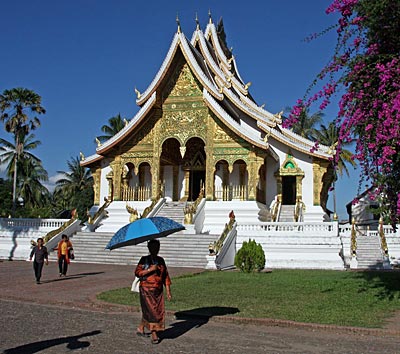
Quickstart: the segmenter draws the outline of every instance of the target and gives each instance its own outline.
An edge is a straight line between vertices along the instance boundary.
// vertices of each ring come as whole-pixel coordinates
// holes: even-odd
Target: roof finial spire
[[[181,33],[181,29],[179,17],[177,12],[176,20],[178,28],[178,33]]]
[[[200,28],[200,26],[197,12],[196,11],[195,17],[196,25],[196,29],[199,30]]]
[[[208,13],[209,19],[209,23],[212,24],[213,23],[212,20],[211,14],[211,10],[209,9]]]

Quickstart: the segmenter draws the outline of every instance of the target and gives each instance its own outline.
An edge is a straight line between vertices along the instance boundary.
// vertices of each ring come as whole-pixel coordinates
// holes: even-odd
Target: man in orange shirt
[[[63,234],[62,236],[62,240],[58,243],[57,252],[58,256],[59,276],[66,276],[68,268],[68,264],[70,263],[69,252],[71,248],[72,250],[72,244],[69,240],[67,235]]]

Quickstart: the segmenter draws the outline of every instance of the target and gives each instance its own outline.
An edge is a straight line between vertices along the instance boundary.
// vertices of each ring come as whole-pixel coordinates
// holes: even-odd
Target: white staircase
[[[294,216],[295,214],[295,205],[281,205],[281,208],[279,216],[278,222],[294,222],[295,220]]]
[[[184,220],[184,212],[183,210],[186,204],[185,202],[167,202],[163,204],[163,205],[156,215],[156,216],[160,216],[169,218],[179,223],[183,224]]]
[[[366,236],[362,235],[357,237],[357,253],[358,269],[383,269],[383,257],[381,249],[381,245],[379,236],[373,235]]]
[[[110,251],[105,249],[105,247],[113,235],[113,233],[94,232],[79,232],[71,238],[74,248],[75,258],[75,262],[90,263],[102,263],[130,265],[136,265],[141,256],[148,254],[147,244],[143,243],[138,245],[130,246]],[[184,267],[205,268],[207,262],[206,257],[208,250],[209,243],[214,242],[218,237],[218,235],[209,235],[203,234],[199,235],[193,234],[185,234],[185,230],[160,239],[161,246],[159,255],[165,259],[167,266],[176,267]]]

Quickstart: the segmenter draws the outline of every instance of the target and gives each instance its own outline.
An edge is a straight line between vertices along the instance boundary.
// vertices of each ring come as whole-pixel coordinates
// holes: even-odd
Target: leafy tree
[[[328,174],[329,181],[325,183],[328,188],[323,188],[321,192],[321,205],[326,206],[328,200],[328,196],[329,188],[333,185],[334,211],[336,214],[336,197],[335,186],[334,186],[338,176],[336,175],[342,176],[344,171],[348,177],[349,175],[349,171],[347,165],[350,165],[355,168],[357,165],[353,158],[353,153],[349,150],[343,148],[351,143],[343,143],[340,147],[340,151],[338,153],[337,151],[338,157],[337,163],[334,166],[333,173]],[[333,148],[337,147],[338,142],[339,138],[339,130],[334,122],[330,122],[327,128],[324,124],[321,124],[319,129],[315,129],[313,135],[313,139],[326,146]]]
[[[17,157],[17,152],[18,148],[16,143],[14,144],[0,137],[0,164],[8,164],[6,168],[7,174],[11,178],[14,174],[14,168],[16,163]],[[37,157],[30,152],[42,143],[38,140],[34,140],[35,136],[33,133],[28,135],[22,135],[19,143],[21,152],[19,158],[30,159],[40,163],[42,161]]]
[[[316,125],[322,121],[324,114],[320,111],[317,112],[310,115],[309,110],[305,108],[300,114],[297,122],[293,123],[291,127],[293,132],[309,140],[313,140]],[[290,108],[285,109],[290,111]]]
[[[319,129],[314,130],[313,139],[326,146],[336,147],[339,139],[339,130],[334,122],[330,122],[327,128],[324,124],[321,124]],[[340,147],[340,151],[338,151],[338,160],[336,164],[336,169],[340,176],[342,176],[344,171],[348,177],[349,175],[348,164],[355,168],[357,165],[353,158],[353,153],[349,150],[343,148],[351,144],[348,142],[343,142]]]
[[[109,118],[108,123],[108,125],[104,125],[101,127],[101,131],[106,134],[97,137],[101,144],[102,143],[103,143],[111,138],[125,127],[126,121],[126,120],[122,118],[120,114],[117,114],[119,115]]]
[[[11,181],[0,178],[0,201],[1,199],[0,208],[0,217],[7,217],[11,214],[12,208],[12,183]]]
[[[320,102],[320,109],[324,109],[329,104],[331,99],[340,89],[345,90],[340,99],[337,123],[339,130],[338,147],[334,162],[338,163],[342,144],[355,140],[355,158],[359,160],[362,170],[360,186],[365,180],[377,196],[384,196],[385,200],[382,205],[387,206],[393,227],[400,220],[400,128],[400,47],[400,1],[386,0],[333,0],[325,12],[340,14],[336,28],[337,32],[337,43],[331,60],[317,77],[324,83],[322,89],[310,96],[306,96],[298,101],[284,125],[289,126],[297,121],[302,111],[315,102]]]
[[[24,201],[25,207],[32,209],[43,207],[49,202],[49,192],[46,187],[42,185],[42,182],[48,181],[48,173],[43,167],[40,161],[29,158],[21,158],[19,161],[19,195]]]
[[[93,178],[87,168],[81,166],[80,163],[79,157],[75,157],[67,162],[68,168],[68,172],[58,171],[63,177],[56,182],[56,188],[54,194],[56,199],[60,200],[61,199],[63,207],[70,209],[76,208],[79,216],[82,221],[86,218],[86,212],[93,204],[93,200],[94,196],[93,191]]]
[[[10,90],[5,90],[0,96],[0,120],[4,123],[6,131],[12,133],[15,139],[16,155],[14,162],[13,200],[13,209],[15,209],[16,202],[17,176],[17,170],[18,160],[23,152],[23,147],[20,142],[22,141],[24,136],[28,135],[30,131],[35,129],[40,126],[40,122],[35,114],[44,114],[45,110],[41,105],[41,97],[33,91],[25,88],[14,88]]]

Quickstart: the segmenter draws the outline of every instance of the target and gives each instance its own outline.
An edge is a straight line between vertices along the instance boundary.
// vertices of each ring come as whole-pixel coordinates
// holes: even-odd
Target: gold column
[[[94,203],[95,205],[99,205],[100,203],[100,195],[101,175],[101,168],[97,168],[95,169],[91,169],[91,173],[93,177],[93,183],[94,199]]]
[[[114,194],[113,191],[113,174],[108,174],[106,178],[108,182],[108,199],[112,201],[113,201]]]
[[[160,168],[159,162],[160,160],[158,156],[157,157],[153,157],[153,166],[150,166],[151,175],[152,179],[152,198],[155,199],[156,199],[159,194],[159,182],[160,178],[159,173],[159,166]]]
[[[180,201],[187,201],[189,197],[190,183],[190,170],[184,170],[184,182],[185,188],[184,197],[180,199],[182,200]]]
[[[258,173],[259,170],[263,163],[264,162],[262,158],[258,157],[254,152],[250,152],[249,154],[248,167],[247,165],[248,177],[248,200],[256,200],[257,181]],[[244,184],[244,175],[243,177],[243,183],[241,180],[241,184]],[[245,171],[246,169],[244,169],[244,173]],[[240,177],[242,180],[242,176]],[[242,174],[242,170],[241,173]]]
[[[113,200],[117,201],[121,200],[121,182],[122,174],[121,157],[117,156],[112,164],[113,174],[114,175],[113,182]]]
[[[304,177],[304,175],[297,175],[296,178],[296,199],[300,198],[301,201],[302,199],[302,180]]]

